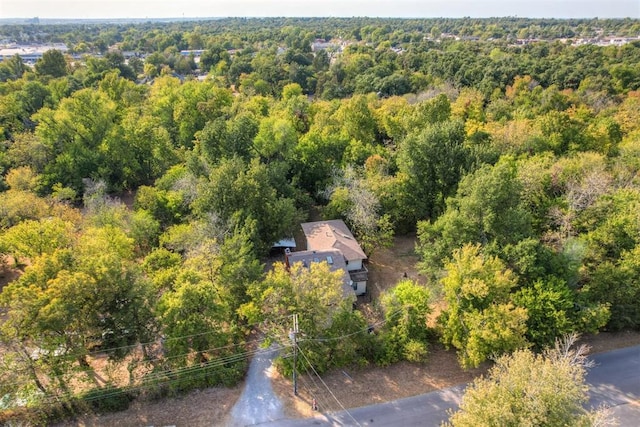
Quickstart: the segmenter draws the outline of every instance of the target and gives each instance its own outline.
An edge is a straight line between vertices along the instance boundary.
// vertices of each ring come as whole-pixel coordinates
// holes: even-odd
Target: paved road
[[[587,376],[587,381],[590,386],[590,399],[587,406],[596,408],[603,405],[611,408],[614,415],[622,426],[634,427],[640,425],[640,346],[636,346],[605,353],[596,354],[592,358],[596,364],[595,368],[590,369]]]
[[[465,386],[458,386],[452,388],[413,397],[371,406],[353,409],[349,411],[300,420],[282,420],[260,424],[260,427],[352,426],[356,425],[367,426],[438,427],[448,416],[448,411],[457,408]],[[592,356],[597,365],[588,372],[587,380],[590,385],[590,399],[586,407],[597,407],[604,405],[612,408],[613,415],[617,418],[622,427],[636,427],[640,422],[640,346],[637,346]]]
[[[452,388],[430,393],[376,405],[352,409],[348,412],[341,412],[330,415],[322,415],[315,418],[310,418],[299,420],[280,420],[268,423],[260,424],[259,427],[300,427],[323,426],[353,426],[357,425],[366,426],[404,426],[437,427],[448,418],[448,410],[457,408],[464,386],[458,386]]]

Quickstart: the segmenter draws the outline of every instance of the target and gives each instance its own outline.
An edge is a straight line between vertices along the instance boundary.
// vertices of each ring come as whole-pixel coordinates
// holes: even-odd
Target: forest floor
[[[399,363],[388,367],[369,366],[340,369],[324,374],[321,380],[311,372],[303,372],[299,377],[298,397],[293,395],[291,379],[275,373],[272,379],[273,389],[283,402],[285,415],[290,418],[312,416],[311,403],[314,397],[317,401],[320,411],[336,411],[342,408],[353,408],[417,395],[471,381],[477,376],[485,373],[489,365],[485,364],[477,369],[464,371],[460,368],[454,351],[446,350],[441,344],[433,344],[430,349],[429,360],[426,364]],[[59,424],[60,427],[81,426],[225,426],[229,424],[230,411],[242,392],[243,383],[231,389],[215,388],[193,392],[179,398],[169,398],[156,402],[134,402],[128,410],[101,416],[87,415],[70,422]],[[379,295],[405,277],[426,284],[426,280],[416,271],[415,236],[396,237],[392,248],[379,250],[371,256],[368,266],[370,271],[369,284],[370,295],[359,300],[359,307],[370,321],[375,321],[380,315],[377,303]],[[627,332],[615,334],[603,333],[583,337],[581,341],[591,346],[593,353],[640,344],[640,333]],[[435,312],[439,311],[441,296],[438,289],[432,289]]]

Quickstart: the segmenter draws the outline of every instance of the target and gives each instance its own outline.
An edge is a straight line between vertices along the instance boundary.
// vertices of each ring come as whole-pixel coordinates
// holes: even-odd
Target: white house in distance
[[[305,252],[309,253],[310,259],[315,262],[328,261],[326,255],[330,256],[333,263],[332,269],[343,268],[348,273],[349,283],[356,295],[365,295],[367,290],[368,271],[364,263],[367,257],[354,236],[342,220],[330,220],[305,223],[301,224],[306,240],[307,251],[291,252],[288,257]]]

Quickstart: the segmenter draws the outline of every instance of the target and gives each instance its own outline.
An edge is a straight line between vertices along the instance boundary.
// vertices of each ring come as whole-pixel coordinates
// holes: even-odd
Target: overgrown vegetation
[[[20,274],[0,293],[1,393],[6,414],[22,414],[21,405],[42,410],[41,425],[58,412],[76,413],[76,402],[83,399],[97,411],[122,408],[134,396],[160,397],[199,387],[234,384],[243,377],[247,360],[257,348],[247,339],[256,328],[281,346],[283,372],[291,370],[290,315],[300,315],[300,347],[319,372],[349,364],[390,364],[402,360],[428,363],[429,344],[438,339],[457,350],[462,366],[476,366],[492,355],[544,348],[566,333],[640,328],[640,180],[640,42],[617,46],[574,46],[551,40],[515,46],[515,37],[590,37],[600,30],[624,35],[638,33],[637,21],[421,20],[225,20],[212,23],[123,26],[51,27],[48,34],[71,42],[74,52],[104,52],[108,46],[144,52],[147,58],[126,59],[117,52],[76,60],[52,50],[31,69],[17,57],[0,62],[0,269],[16,268]],[[341,278],[320,263],[307,269],[277,265],[265,275],[262,263],[273,242],[290,235],[315,204],[327,218],[344,218],[368,252],[390,243],[393,233],[418,232],[421,267],[429,286],[403,280],[379,300],[379,320],[373,325],[341,295]],[[206,80],[172,75],[196,72],[195,59],[178,54],[184,48],[205,49],[199,63]],[[443,295],[446,305],[434,329],[426,327],[434,294]],[[312,40],[341,38],[345,51],[311,51]],[[0,27],[7,37],[23,37],[24,27]],[[133,193],[133,206],[126,206],[110,195]],[[443,33],[481,37],[478,41],[448,39]],[[95,368],[99,356],[107,367]]]

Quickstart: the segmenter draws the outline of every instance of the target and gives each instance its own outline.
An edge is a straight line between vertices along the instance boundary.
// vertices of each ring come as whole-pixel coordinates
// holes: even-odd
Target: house
[[[348,274],[351,286],[356,295],[365,295],[367,290],[368,271],[364,263],[368,259],[357,241],[346,225],[342,220],[330,220],[328,221],[322,221],[303,223],[302,228],[306,239],[307,251],[314,251],[321,253],[332,251],[337,251],[339,257],[343,258],[338,261],[332,256],[334,263],[344,260],[344,268]]]
[[[340,251],[336,250],[330,250],[320,251],[310,250],[293,252],[285,251],[285,261],[287,268],[297,263],[302,263],[303,266],[307,268],[313,263],[317,263],[325,261],[328,263],[331,271],[343,271],[342,277],[343,283],[342,288],[344,298],[355,298],[355,294],[351,279],[346,267],[346,263],[344,257]]]

